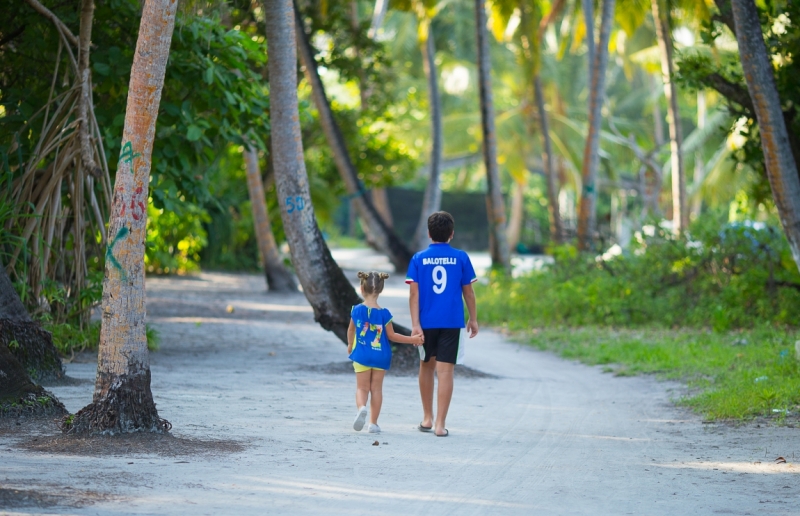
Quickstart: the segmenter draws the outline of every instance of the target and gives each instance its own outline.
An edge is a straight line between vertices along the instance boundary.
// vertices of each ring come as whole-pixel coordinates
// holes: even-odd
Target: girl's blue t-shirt
[[[391,347],[384,328],[392,321],[392,316],[388,309],[367,307],[363,303],[353,307],[350,315],[356,329],[353,349],[349,357],[353,361],[364,366],[389,370],[391,363]]]

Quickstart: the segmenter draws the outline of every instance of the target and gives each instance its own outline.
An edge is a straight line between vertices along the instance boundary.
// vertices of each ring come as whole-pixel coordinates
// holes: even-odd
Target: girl
[[[391,362],[391,346],[389,341],[408,344],[421,345],[425,338],[421,335],[411,337],[396,334],[391,323],[392,316],[389,310],[381,308],[377,303],[377,299],[384,287],[384,281],[389,275],[385,273],[371,272],[359,272],[360,288],[364,302],[352,308],[348,334],[348,349],[349,357],[353,362],[357,383],[356,400],[358,412],[352,428],[357,431],[361,431],[365,424],[367,413],[367,398],[371,397],[370,404],[371,412],[369,433],[380,433],[380,428],[377,423],[382,403],[382,387],[385,371],[389,369]]]

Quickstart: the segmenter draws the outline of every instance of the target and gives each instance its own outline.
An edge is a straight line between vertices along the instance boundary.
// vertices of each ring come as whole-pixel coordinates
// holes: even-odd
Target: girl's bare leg
[[[372,370],[367,370],[367,371],[356,373],[357,386],[356,395],[356,399],[357,409],[367,405],[368,398],[371,384]]]
[[[381,370],[372,370],[371,382],[369,390],[371,395],[370,400],[370,424],[377,424],[378,418],[380,414],[382,403],[382,386],[385,374],[385,371]]]

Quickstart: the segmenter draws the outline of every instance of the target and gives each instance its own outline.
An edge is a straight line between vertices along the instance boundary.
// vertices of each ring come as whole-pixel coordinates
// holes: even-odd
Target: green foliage
[[[794,355],[794,342],[798,337],[797,332],[765,327],[742,331],[721,333],[695,329],[614,329],[594,327],[578,328],[549,328],[526,331],[518,335],[519,339],[540,349],[553,351],[565,357],[593,365],[604,365],[608,371],[618,375],[657,374],[666,378],[687,381],[691,393],[678,402],[692,408],[710,419],[743,419],[760,415],[773,416],[776,411],[796,411],[800,406],[800,365]]]
[[[148,221],[146,242],[147,250],[145,261],[146,271],[161,274],[195,272],[199,270],[198,262],[200,258],[199,252],[207,243],[206,233],[202,223],[209,220],[205,212],[191,204],[184,206],[183,210],[178,213],[155,208],[151,203],[148,207]]]
[[[630,253],[605,260],[579,254],[570,246],[554,249],[555,265],[517,279],[493,277],[489,286],[479,287],[482,318],[494,324],[506,324],[513,329],[558,325],[656,326],[667,327],[706,327],[721,331],[765,325],[796,325],[800,317],[800,277],[782,232],[774,227],[740,223],[722,225],[718,219],[709,216],[692,226],[686,236],[678,238],[660,228],[633,245]]]

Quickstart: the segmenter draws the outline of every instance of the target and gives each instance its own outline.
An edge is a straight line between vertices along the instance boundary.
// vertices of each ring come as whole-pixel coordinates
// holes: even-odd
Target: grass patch
[[[604,370],[619,375],[656,374],[660,377],[687,382],[691,392],[678,403],[689,407],[711,420],[727,419],[740,420],[760,416],[775,416],[777,411],[797,411],[800,407],[800,363],[795,357],[794,342],[800,337],[796,331],[767,328],[721,333],[698,329],[667,329],[653,328],[619,329],[596,327],[578,328],[550,328],[522,331],[516,334],[518,339],[539,349],[555,352],[564,357],[592,365],[605,365]]]
[[[90,323],[82,329],[76,325],[68,324],[43,323],[43,328],[51,333],[53,337],[53,343],[58,351],[64,356],[68,356],[86,350],[95,350],[99,347],[101,322],[98,321]],[[146,329],[147,344],[150,351],[155,351],[159,348],[160,340],[160,335],[156,329],[148,325]]]

